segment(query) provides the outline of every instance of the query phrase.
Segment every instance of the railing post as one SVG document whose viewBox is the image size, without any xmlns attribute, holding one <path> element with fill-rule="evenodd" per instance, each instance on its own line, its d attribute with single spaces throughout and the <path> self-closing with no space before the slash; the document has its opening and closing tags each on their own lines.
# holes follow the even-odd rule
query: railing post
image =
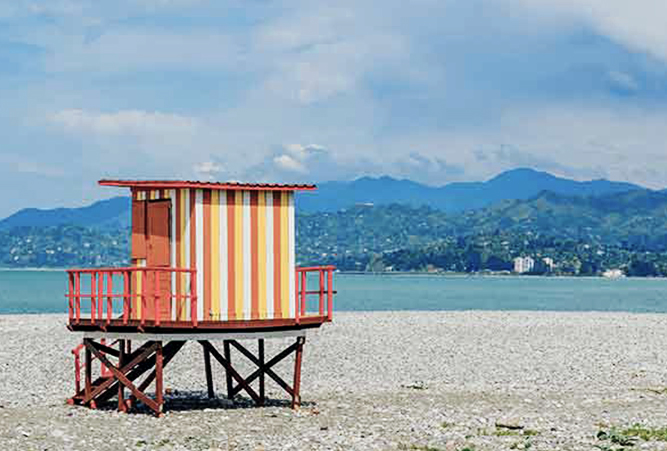
<svg viewBox="0 0 667 451">
<path fill-rule="evenodd" d="M 96 270 L 91 273 L 91 321 L 95 323 L 96 313 L 96 301 L 97 303 L 96 296 L 97 290 L 96 288 L 97 274 Z"/>
<path fill-rule="evenodd" d="M 80 322 L 80 283 L 81 273 L 77 271 L 76 273 L 75 271 L 75 298 L 76 320 L 77 326 Z"/>
<path fill-rule="evenodd" d="M 113 300 L 113 272 L 109 272 L 107 275 L 107 325 L 110 324 L 112 318 Z"/>
<path fill-rule="evenodd" d="M 319 314 L 321 317 L 324 316 L 324 271 L 325 270 L 321 269 L 318 271 L 319 275 Z"/>
<path fill-rule="evenodd" d="M 298 325 L 300 322 L 301 311 L 300 300 L 299 288 L 300 272 L 297 270 L 295 270 L 295 300 L 294 298 L 295 306 L 295 318 Z"/>
<path fill-rule="evenodd" d="M 140 275 L 142 279 L 141 308 L 141 324 L 142 328 L 145 324 L 146 314 L 146 297 L 148 289 L 147 284 L 146 270 L 140 270 Z"/>
<path fill-rule="evenodd" d="M 327 281 L 327 318 L 330 322 L 332 319 L 332 311 L 333 307 L 332 303 L 333 295 L 333 287 L 332 289 L 333 281 L 333 268 L 328 268 L 327 272 L 327 276 L 328 280 Z"/>
<path fill-rule="evenodd" d="M 73 319 L 74 313 L 74 276 L 72 273 L 68 273 L 68 286 L 69 294 L 68 292 L 69 303 L 68 307 L 69 323 L 71 324 Z"/>
<path fill-rule="evenodd" d="M 131 303 L 130 296 L 130 283 L 131 271 L 124 271 L 123 274 L 124 281 L 123 300 L 123 316 L 124 324 L 127 324 L 129 319 L 130 313 L 130 307 Z"/>
<path fill-rule="evenodd" d="M 104 275 L 105 275 L 104 271 L 97 271 L 98 275 L 98 298 L 97 302 L 98 314 L 97 316 L 100 321 L 103 321 L 104 317 L 103 313 L 104 309 Z"/>
<path fill-rule="evenodd" d="M 196 270 L 190 270 L 191 286 L 191 291 L 190 295 L 191 299 L 191 320 L 194 328 L 198 326 L 197 311 L 197 301 L 198 303 L 197 294 Z"/>
<path fill-rule="evenodd" d="M 160 292 L 160 275 L 159 270 L 154 270 L 154 281 L 155 279 L 154 286 L 155 290 L 154 295 L 154 313 L 155 317 L 154 320 L 155 326 L 160 326 L 160 312 L 159 308 Z"/>
<path fill-rule="evenodd" d="M 307 271 L 303 270 L 301 273 L 301 316 L 305 316 L 307 312 L 306 306 L 307 278 Z"/>
</svg>

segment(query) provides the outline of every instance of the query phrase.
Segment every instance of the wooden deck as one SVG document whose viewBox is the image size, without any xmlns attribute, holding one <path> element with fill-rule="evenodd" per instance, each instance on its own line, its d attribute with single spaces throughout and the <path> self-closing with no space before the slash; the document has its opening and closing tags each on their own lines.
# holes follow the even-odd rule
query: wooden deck
<svg viewBox="0 0 667 451">
<path fill-rule="evenodd" d="M 109 321 L 103 320 L 94 320 L 81 318 L 78 322 L 73 319 L 68 325 L 68 329 L 75 332 L 99 332 L 136 334 L 135 333 L 171 334 L 175 335 L 174 340 L 178 334 L 224 334 L 232 332 L 254 333 L 286 331 L 295 331 L 318 328 L 323 324 L 330 321 L 326 316 L 307 316 L 302 318 L 251 320 L 219 321 L 202 321 L 194 328 L 191 321 L 160 321 L 159 325 L 152 321 L 145 321 L 135 320 L 113 319 Z"/>
</svg>

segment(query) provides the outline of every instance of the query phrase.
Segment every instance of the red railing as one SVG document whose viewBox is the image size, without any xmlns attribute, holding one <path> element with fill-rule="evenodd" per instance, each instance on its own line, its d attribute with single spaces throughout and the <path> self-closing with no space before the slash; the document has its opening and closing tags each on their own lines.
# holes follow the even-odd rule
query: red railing
<svg viewBox="0 0 667 451">
<path fill-rule="evenodd" d="M 161 320 L 161 301 L 165 299 L 169 302 L 173 300 L 178 304 L 189 304 L 190 320 L 193 326 L 197 328 L 197 300 L 196 269 L 152 267 L 126 267 L 120 268 L 73 269 L 67 270 L 69 281 L 69 324 L 79 324 L 82 318 L 82 305 L 90 307 L 89 312 L 83 312 L 84 319 L 96 324 L 108 325 L 113 319 L 121 319 L 123 324 L 127 325 L 131 319 L 139 319 L 142 326 L 148 321 L 159 327 Z M 186 274 L 184 293 L 173 293 L 171 287 L 160 289 L 160 275 L 169 274 L 169 279 Z M 122 293 L 114 292 L 114 277 L 122 282 L 116 286 L 122 287 Z M 89 290 L 82 293 L 82 285 L 85 281 L 89 283 Z M 147 315 L 149 302 L 153 303 L 152 315 Z M 120 317 L 114 318 L 114 308 L 122 312 Z M 118 303 L 122 303 L 122 310 L 118 309 Z M 140 306 L 137 313 L 132 310 Z"/>
<path fill-rule="evenodd" d="M 333 310 L 333 296 L 336 292 L 333 289 L 333 276 L 334 266 L 321 266 L 317 267 L 296 267 L 296 315 L 297 323 L 302 317 L 313 316 L 325 317 L 331 322 Z M 307 299 L 317 296 L 317 312 L 313 313 L 309 312 Z M 308 274 L 316 275 L 317 289 L 308 289 Z M 311 287 L 313 282 L 311 276 Z"/>
</svg>

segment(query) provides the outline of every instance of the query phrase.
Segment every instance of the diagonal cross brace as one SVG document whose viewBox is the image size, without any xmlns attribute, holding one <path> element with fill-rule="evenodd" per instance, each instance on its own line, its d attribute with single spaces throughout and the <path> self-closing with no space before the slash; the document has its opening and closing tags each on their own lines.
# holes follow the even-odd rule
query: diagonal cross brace
<svg viewBox="0 0 667 451">
<path fill-rule="evenodd" d="M 248 385 L 263 373 L 267 374 L 291 396 L 294 396 L 294 390 L 281 378 L 274 372 L 271 368 L 283 360 L 298 348 L 298 344 L 294 343 L 267 362 L 262 365 L 260 361 L 251 353 L 236 341 L 231 341 L 231 344 L 256 365 L 259 367 L 244 380 Z M 238 385 L 232 389 L 232 395 L 234 395 L 241 391 L 242 387 Z"/>
<path fill-rule="evenodd" d="M 208 350 L 213 357 L 220 363 L 231 377 L 236 380 L 241 388 L 246 391 L 255 402 L 259 404 L 261 402 L 259 396 L 252 388 L 249 384 L 231 365 L 217 350 L 209 341 L 203 340 L 198 342 L 207 350 Z"/>
<path fill-rule="evenodd" d="M 291 396 L 294 396 L 294 390 L 279 376 L 270 368 L 282 361 L 292 353 L 297 350 L 298 346 L 296 342 L 281 352 L 269 361 L 264 364 L 248 350 L 235 340 L 231 340 L 230 343 L 232 345 L 259 368 L 244 380 L 249 384 L 257 378 L 263 373 L 269 376 Z M 243 388 L 238 385 L 232 389 L 232 395 L 236 394 Z"/>
<path fill-rule="evenodd" d="M 131 361 L 124 365 L 121 369 L 122 373 L 126 373 L 146 359 L 150 354 L 154 352 L 156 345 L 155 341 L 150 344 L 146 344 L 143 349 L 139 349 L 133 353 L 134 355 Z M 82 402 L 83 404 L 87 404 L 115 383 L 115 379 L 109 378 L 97 386 L 85 396 Z M 83 340 L 87 350 L 88 348 L 96 357 L 106 365 L 105 361 L 108 362 L 108 358 L 104 357 L 104 361 L 98 357 L 103 354 L 94 347 L 92 340 Z"/>
<path fill-rule="evenodd" d="M 139 399 L 158 415 L 161 413 L 162 406 L 150 398 L 144 393 L 139 390 L 127 377 L 122 370 L 113 365 L 106 357 L 106 356 L 93 346 L 86 342 L 86 346 L 90 348 L 91 352 L 110 370 L 117 380 L 130 390 L 135 397 Z M 157 347 L 157 342 L 154 345 L 148 348 L 151 351 Z"/>
</svg>

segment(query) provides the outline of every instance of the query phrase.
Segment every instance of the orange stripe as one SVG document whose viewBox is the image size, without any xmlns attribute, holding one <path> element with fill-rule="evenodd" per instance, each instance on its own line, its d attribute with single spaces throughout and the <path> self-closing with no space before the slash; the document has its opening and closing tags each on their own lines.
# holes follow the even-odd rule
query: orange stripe
<svg viewBox="0 0 667 451">
<path fill-rule="evenodd" d="M 174 204 L 176 225 L 175 236 L 175 248 L 176 252 L 175 259 L 175 267 L 181 267 L 181 242 L 182 238 L 181 221 L 181 209 L 182 209 L 180 192 L 177 189 L 175 199 L 171 199 Z M 176 316 L 177 320 L 181 319 L 182 306 L 183 300 L 179 297 L 182 293 L 182 277 L 180 273 L 173 275 L 176 279 Z"/>
<path fill-rule="evenodd" d="M 250 203 L 251 241 L 250 245 L 251 261 L 251 283 L 252 287 L 251 292 L 251 319 L 259 319 L 259 264 L 258 233 L 258 191 L 250 191 Z"/>
<path fill-rule="evenodd" d="M 189 214 L 190 216 L 190 267 L 196 269 L 198 272 L 202 268 L 197 268 L 196 249 L 196 212 L 195 208 L 196 200 L 196 190 L 191 188 L 189 192 L 190 196 Z M 190 277 L 190 284 L 195 283 L 196 276 L 194 277 Z M 204 301 L 198 297 L 197 299 L 197 303 Z M 201 289 L 201 287 L 197 287 L 198 293 Z M 195 315 L 197 314 L 195 311 Z"/>
<path fill-rule="evenodd" d="M 273 231 L 274 235 L 273 239 L 274 253 L 274 318 L 283 318 L 282 309 L 281 297 L 282 292 L 281 287 L 281 217 L 280 213 L 281 207 L 281 192 L 274 192 L 273 207 Z"/>
<path fill-rule="evenodd" d="M 227 248 L 228 260 L 228 276 L 227 280 L 228 288 L 228 319 L 233 320 L 236 316 L 236 310 L 235 306 L 236 298 L 235 256 L 235 207 L 236 197 L 234 191 L 229 190 L 226 191 L 227 197 L 227 236 L 228 244 Z"/>
<path fill-rule="evenodd" d="M 204 295 L 204 319 L 210 319 L 211 305 L 211 298 L 212 282 L 211 271 L 212 267 L 211 256 L 211 190 L 203 190 L 203 231 L 204 235 L 203 239 L 204 253 L 204 285 L 203 289 Z"/>
</svg>

